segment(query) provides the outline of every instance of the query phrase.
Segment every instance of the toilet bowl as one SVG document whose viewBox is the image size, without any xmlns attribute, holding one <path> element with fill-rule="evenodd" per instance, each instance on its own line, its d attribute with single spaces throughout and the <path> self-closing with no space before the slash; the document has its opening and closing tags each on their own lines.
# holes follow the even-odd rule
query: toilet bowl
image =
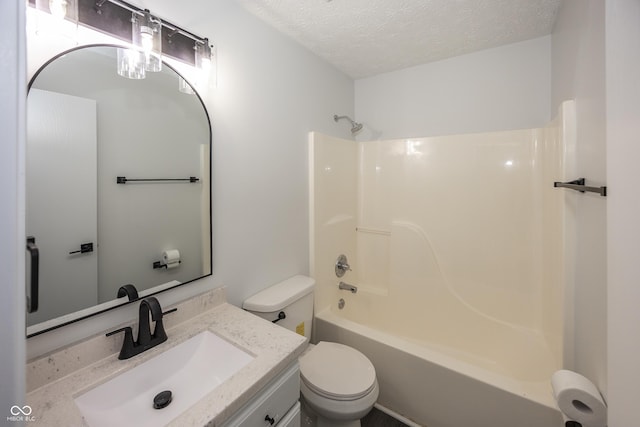
<svg viewBox="0 0 640 427">
<path fill-rule="evenodd" d="M 374 367 L 367 357 L 357 350 L 343 344 L 328 342 L 320 342 L 305 351 L 299 359 L 301 381 L 300 385 L 303 410 L 310 412 L 308 419 L 317 419 L 317 427 L 360 427 L 360 419 L 371 410 L 379 395 L 379 390 Z M 277 324 L 310 338 L 312 322 L 314 279 L 304 276 L 296 276 L 272 286 L 249 298 L 243 304 L 244 309 L 270 321 L 276 320 Z"/>
<path fill-rule="evenodd" d="M 379 390 L 374 368 L 370 361 L 360 352 L 350 347 L 338 343 L 320 342 L 311 350 L 299 358 L 301 377 L 301 394 L 304 402 L 318 417 L 318 426 L 322 427 L 326 425 L 339 426 L 360 426 L 359 419 L 365 416 L 371 409 L 376 401 L 379 394 Z"/>
</svg>

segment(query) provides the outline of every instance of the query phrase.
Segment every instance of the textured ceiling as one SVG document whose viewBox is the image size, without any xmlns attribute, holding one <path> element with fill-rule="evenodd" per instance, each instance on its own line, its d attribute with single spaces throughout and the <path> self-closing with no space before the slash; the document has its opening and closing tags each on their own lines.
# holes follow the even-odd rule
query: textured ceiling
<svg viewBox="0 0 640 427">
<path fill-rule="evenodd" d="M 463 54 L 547 35 L 551 33 L 560 0 L 237 0 L 243 7 L 270 25 L 294 39 L 353 78 L 360 78 L 405 68 Z"/>
</svg>

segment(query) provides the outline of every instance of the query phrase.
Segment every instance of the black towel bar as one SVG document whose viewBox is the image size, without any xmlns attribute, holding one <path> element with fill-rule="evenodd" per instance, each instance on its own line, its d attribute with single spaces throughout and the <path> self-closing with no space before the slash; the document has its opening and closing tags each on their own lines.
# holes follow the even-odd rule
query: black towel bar
<svg viewBox="0 0 640 427">
<path fill-rule="evenodd" d="M 167 181 L 187 181 L 191 183 L 195 183 L 200 180 L 196 177 L 192 176 L 188 178 L 167 178 L 145 179 L 133 179 L 127 178 L 123 176 L 117 176 L 117 181 L 116 179 L 117 184 L 125 184 L 128 182 L 144 182 Z"/>
<path fill-rule="evenodd" d="M 592 192 L 597 193 L 604 197 L 608 196 L 607 195 L 607 186 L 598 187 L 586 186 L 584 178 L 580 178 L 575 180 L 567 182 L 554 182 L 554 187 L 561 188 L 566 188 L 582 192 Z"/>
</svg>

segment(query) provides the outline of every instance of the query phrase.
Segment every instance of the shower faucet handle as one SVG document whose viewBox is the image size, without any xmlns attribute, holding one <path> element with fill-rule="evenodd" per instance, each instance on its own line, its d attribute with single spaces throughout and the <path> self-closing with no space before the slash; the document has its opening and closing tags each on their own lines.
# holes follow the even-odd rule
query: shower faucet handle
<svg viewBox="0 0 640 427">
<path fill-rule="evenodd" d="M 346 255 L 342 254 L 337 258 L 335 265 L 335 273 L 338 278 L 339 278 L 343 277 L 346 272 L 349 271 L 353 271 L 348 263 L 348 261 Z"/>
</svg>

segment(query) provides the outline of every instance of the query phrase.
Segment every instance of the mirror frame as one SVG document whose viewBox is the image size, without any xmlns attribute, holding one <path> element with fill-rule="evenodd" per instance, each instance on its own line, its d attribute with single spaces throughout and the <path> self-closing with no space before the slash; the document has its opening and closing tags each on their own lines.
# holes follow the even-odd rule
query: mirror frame
<svg viewBox="0 0 640 427">
<path fill-rule="evenodd" d="M 82 310 L 71 313 L 37 324 L 30 326 L 25 325 L 25 332 L 26 338 L 34 337 L 45 333 L 77 322 L 115 309 L 120 308 L 132 303 L 138 303 L 142 298 L 132 301 L 124 300 L 124 297 L 122 303 L 99 309 L 101 305 L 111 304 L 119 299 L 107 301 Z M 106 43 L 94 43 L 74 47 L 66 50 L 55 55 L 40 66 L 31 78 L 27 86 L 27 97 L 35 80 L 48 65 L 63 56 L 75 51 L 88 48 L 99 47 L 126 48 L 128 46 Z M 209 236 L 210 258 L 210 272 L 196 278 L 149 293 L 145 298 L 151 296 L 185 285 L 209 276 L 213 276 L 213 234 L 212 211 L 212 197 L 210 193 L 209 201 Z M 204 111 L 209 132 L 209 178 L 210 188 L 209 190 L 212 194 L 212 169 L 213 151 L 212 130 L 211 119 L 205 103 L 197 90 L 189 81 L 185 79 L 190 86 L 201 105 Z M 66 320 L 62 320 L 58 323 L 44 328 L 33 333 L 29 333 L 29 328 L 33 328 L 44 323 L 53 322 L 57 319 L 65 318 L 68 316 L 72 318 Z M 163 67 L 167 67 L 181 77 L 184 78 L 176 69 L 163 60 Z M 90 313 L 83 314 L 73 317 L 74 314 L 81 313 L 92 309 L 96 309 Z M 152 290 L 162 285 L 160 284 L 148 289 Z M 29 287 L 25 282 L 25 290 Z"/>
</svg>

